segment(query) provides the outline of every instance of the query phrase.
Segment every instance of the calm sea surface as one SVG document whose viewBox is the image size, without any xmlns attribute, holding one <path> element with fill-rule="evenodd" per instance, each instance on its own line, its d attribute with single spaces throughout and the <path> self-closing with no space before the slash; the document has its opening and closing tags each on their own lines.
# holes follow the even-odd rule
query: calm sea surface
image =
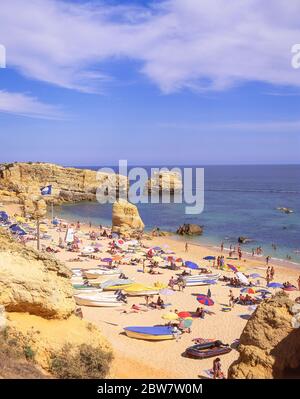
<svg viewBox="0 0 300 399">
<path fill-rule="evenodd" d="M 148 231 L 157 226 L 164 230 L 175 231 L 182 223 L 196 223 L 204 226 L 204 235 L 193 239 L 199 243 L 219 245 L 223 240 L 226 247 L 237 242 L 238 236 L 245 236 L 253 240 L 244 246 L 245 252 L 262 245 L 266 253 L 275 258 L 286 259 L 287 255 L 291 256 L 293 262 L 300 263 L 300 165 L 292 166 L 205 166 L 205 205 L 203 213 L 199 215 L 185 215 L 185 204 L 139 204 L 138 208 Z M 111 205 L 101 205 L 97 203 L 86 202 L 78 204 L 62 206 L 55 209 L 56 215 L 60 217 L 106 225 L 111 225 Z M 295 211 L 291 214 L 285 214 L 275 209 L 278 207 L 288 207 Z M 277 244 L 276 252 L 272 248 L 272 243 Z M 89 167 L 89 168 L 97 171 L 98 167 Z"/>
</svg>

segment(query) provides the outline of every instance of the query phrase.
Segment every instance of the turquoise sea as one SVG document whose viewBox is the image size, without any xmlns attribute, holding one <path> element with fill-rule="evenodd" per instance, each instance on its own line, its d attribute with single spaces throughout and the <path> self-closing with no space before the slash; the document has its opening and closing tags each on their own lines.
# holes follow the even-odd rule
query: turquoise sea
<svg viewBox="0 0 300 399">
<path fill-rule="evenodd" d="M 250 251 L 258 246 L 262 246 L 265 254 L 280 259 L 287 259 L 287 255 L 291 257 L 291 261 L 300 263 L 300 165 L 274 165 L 270 166 L 205 166 L 205 205 L 203 213 L 199 215 L 185 215 L 185 204 L 139 204 L 138 208 L 148 231 L 157 226 L 164 230 L 175 231 L 180 224 L 187 223 L 196 223 L 204 226 L 204 234 L 200 237 L 192 238 L 197 242 L 205 244 L 219 245 L 222 240 L 226 247 L 237 243 L 238 236 L 245 236 L 251 239 L 250 243 L 244 245 L 244 251 Z M 97 203 L 85 202 L 72 205 L 67 205 L 55 208 L 56 215 L 60 217 L 106 225 L 111 225 L 111 205 L 101 205 Z M 276 207 L 285 207 L 293 209 L 294 213 L 288 214 L 278 211 Z M 272 244 L 276 244 L 277 250 L 272 250 Z M 86 167 L 95 170 L 100 167 Z M 151 167 L 146 167 L 149 171 Z"/>
</svg>

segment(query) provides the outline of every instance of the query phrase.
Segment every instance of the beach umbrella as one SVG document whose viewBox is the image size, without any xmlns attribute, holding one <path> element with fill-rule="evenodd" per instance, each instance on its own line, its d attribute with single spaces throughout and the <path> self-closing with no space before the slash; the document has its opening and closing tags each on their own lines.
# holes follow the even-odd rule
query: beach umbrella
<svg viewBox="0 0 300 399">
<path fill-rule="evenodd" d="M 189 328 L 191 327 L 193 323 L 193 319 L 190 317 L 191 318 L 187 318 L 183 320 L 183 327 L 185 328 Z"/>
<path fill-rule="evenodd" d="M 25 223 L 26 223 L 26 222 L 25 218 L 21 217 L 22 216 L 18 216 L 15 218 L 17 223 L 23 223 L 21 224 Z"/>
<path fill-rule="evenodd" d="M 157 246 L 152 248 L 154 251 L 162 251 L 162 248 Z"/>
<path fill-rule="evenodd" d="M 283 284 L 275 282 L 271 282 L 273 283 L 269 283 L 268 286 L 270 288 L 276 289 L 277 288 L 282 288 L 284 287 Z"/>
<path fill-rule="evenodd" d="M 261 278 L 262 276 L 261 275 L 257 273 L 250 274 L 250 277 L 253 278 Z"/>
<path fill-rule="evenodd" d="M 178 315 L 181 319 L 184 319 L 192 316 L 191 315 L 189 312 L 182 311 L 184 312 L 179 312 Z"/>
<path fill-rule="evenodd" d="M 102 261 L 106 263 L 110 263 L 114 260 L 111 258 L 103 258 Z"/>
<path fill-rule="evenodd" d="M 185 266 L 191 269 L 195 269 L 193 270 L 199 269 L 199 266 L 195 263 L 190 261 L 186 261 L 185 264 Z"/>
<path fill-rule="evenodd" d="M 214 260 L 217 259 L 213 256 L 207 256 L 202 259 L 210 261 L 212 260 Z"/>
<path fill-rule="evenodd" d="M 161 290 L 160 291 L 159 293 L 164 296 L 170 296 L 175 294 L 175 291 L 165 288 Z"/>
<path fill-rule="evenodd" d="M 119 255 L 115 255 L 115 257 L 114 255 L 112 259 L 115 261 L 118 261 L 123 259 L 123 257 Z"/>
<path fill-rule="evenodd" d="M 169 321 L 171 321 L 178 320 L 179 318 L 177 314 L 173 312 L 171 312 L 164 314 L 162 317 L 162 319 Z"/>
<path fill-rule="evenodd" d="M 9 217 L 9 216 L 5 211 L 1 211 L 0 214 L 0 219 L 5 222 L 8 221 Z"/>
<path fill-rule="evenodd" d="M 237 271 L 236 276 L 239 280 L 242 283 L 246 285 L 249 285 L 250 284 L 248 280 L 244 274 L 240 272 L 238 272 Z"/>
<path fill-rule="evenodd" d="M 183 262 L 183 259 L 182 258 L 178 258 L 177 257 L 176 262 Z"/>
<path fill-rule="evenodd" d="M 262 293 L 271 294 L 271 292 L 265 289 L 259 289 L 255 291 L 258 293 Z"/>
<path fill-rule="evenodd" d="M 242 291 L 240 292 L 250 294 L 254 294 L 257 292 L 251 288 L 244 288 L 240 290 Z"/>
<path fill-rule="evenodd" d="M 238 268 L 236 266 L 229 264 L 227 264 L 227 267 L 233 271 L 236 272 L 238 272 Z"/>
<path fill-rule="evenodd" d="M 169 256 L 165 259 L 167 259 L 167 261 L 171 262 L 176 260 L 174 256 Z"/>
<path fill-rule="evenodd" d="M 202 304 L 208 306 L 212 306 L 214 305 L 214 301 L 212 299 L 205 295 L 200 294 L 200 295 L 197 296 L 197 301 Z"/>
</svg>

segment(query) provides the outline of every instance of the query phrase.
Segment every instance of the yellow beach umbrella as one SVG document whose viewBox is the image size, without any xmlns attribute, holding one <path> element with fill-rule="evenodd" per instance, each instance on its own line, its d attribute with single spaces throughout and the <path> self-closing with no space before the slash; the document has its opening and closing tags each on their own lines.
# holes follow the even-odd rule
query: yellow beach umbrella
<svg viewBox="0 0 300 399">
<path fill-rule="evenodd" d="M 162 258 L 158 256 L 155 256 L 151 259 L 155 262 L 160 262 L 164 260 Z"/>
<path fill-rule="evenodd" d="M 26 219 L 24 217 L 18 216 L 16 218 L 16 222 L 19 223 L 26 223 Z"/>
<path fill-rule="evenodd" d="M 167 286 L 167 285 L 161 282 L 155 282 L 154 285 L 154 287 L 160 290 L 166 288 Z"/>
<path fill-rule="evenodd" d="M 179 318 L 177 314 L 173 312 L 171 312 L 164 314 L 162 317 L 162 319 L 169 321 L 171 321 L 178 320 Z"/>
</svg>

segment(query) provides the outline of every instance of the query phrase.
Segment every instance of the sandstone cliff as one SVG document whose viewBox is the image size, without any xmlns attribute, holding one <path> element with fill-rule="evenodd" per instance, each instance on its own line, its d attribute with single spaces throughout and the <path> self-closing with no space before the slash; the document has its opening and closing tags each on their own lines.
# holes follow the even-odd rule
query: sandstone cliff
<svg viewBox="0 0 300 399">
<path fill-rule="evenodd" d="M 142 232 L 145 226 L 139 214 L 137 207 L 125 200 L 120 199 L 114 203 L 112 213 L 112 231 L 123 235 L 124 234 L 135 232 Z"/>
<path fill-rule="evenodd" d="M 284 293 L 278 293 L 273 297 L 263 302 L 257 309 L 248 322 L 241 336 L 239 349 L 240 355 L 238 360 L 231 365 L 228 375 L 232 379 L 254 379 L 258 378 L 267 379 L 288 377 L 298 373 L 298 379 L 300 375 L 300 329 L 294 329 L 292 322 L 293 318 L 292 309 L 294 302 Z"/>
<path fill-rule="evenodd" d="M 21 244 L 15 242 L 7 233 L 0 229 L 0 304 L 5 306 L 5 320 L 2 319 L 0 333 L 3 340 L 5 336 L 5 345 L 9 348 L 9 342 L 14 342 L 20 351 L 33 358 L 36 364 L 49 372 L 52 359 L 62 350 L 66 344 L 71 345 L 74 352 L 84 344 L 93 348 L 97 352 L 110 353 L 110 347 L 97 328 L 75 316 L 74 312 L 76 307 L 73 297 L 73 290 L 70 278 L 71 273 L 63 264 L 50 256 L 25 247 Z M 20 367 L 27 365 L 21 362 Z M 0 349 L 4 346 L 0 344 Z"/>
<path fill-rule="evenodd" d="M 14 163 L 12 164 L 4 164 L 0 166 L 0 201 L 22 203 L 31 196 L 40 195 L 40 188 L 51 184 L 53 189 L 51 199 L 54 203 L 73 202 L 88 200 L 96 200 L 96 190 L 103 185 L 105 187 L 115 188 L 117 179 L 117 189 L 127 189 L 127 177 L 100 172 L 74 168 L 65 168 L 54 164 L 44 163 Z M 49 199 L 45 197 L 46 202 Z"/>
</svg>

